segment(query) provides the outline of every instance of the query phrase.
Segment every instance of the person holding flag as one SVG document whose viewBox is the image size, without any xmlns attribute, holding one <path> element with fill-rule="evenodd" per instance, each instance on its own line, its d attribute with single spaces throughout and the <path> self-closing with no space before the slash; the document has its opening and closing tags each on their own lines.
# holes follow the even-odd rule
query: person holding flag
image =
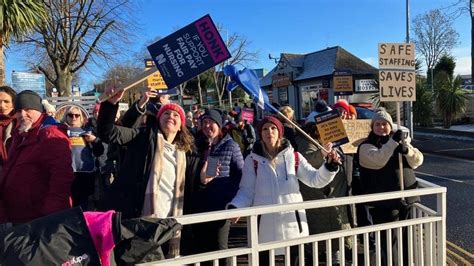
<svg viewBox="0 0 474 266">
<path fill-rule="evenodd" d="M 244 161 L 242 178 L 237 194 L 228 205 L 228 209 L 275 204 L 281 204 L 294 203 L 303 201 L 298 182 L 299 179 L 308 186 L 320 188 L 330 183 L 338 171 L 341 163 L 339 155 L 332 148 L 332 143 L 328 143 L 325 147 L 329 152 L 323 165 L 318 169 L 313 168 L 301 154 L 295 151 L 288 141 L 283 136 L 283 125 L 275 116 L 267 116 L 259 123 L 258 132 L 261 141 L 255 144 L 252 152 Z M 295 211 L 274 213 L 262 215 L 259 228 L 259 239 L 260 243 L 284 240 L 301 237 L 308 236 L 308 226 L 304 209 Z M 261 255 L 262 266 L 268 264 L 268 255 Z M 278 248 L 275 255 L 283 255 L 284 251 Z M 237 222 L 240 218 L 233 218 L 232 222 Z"/>
</svg>

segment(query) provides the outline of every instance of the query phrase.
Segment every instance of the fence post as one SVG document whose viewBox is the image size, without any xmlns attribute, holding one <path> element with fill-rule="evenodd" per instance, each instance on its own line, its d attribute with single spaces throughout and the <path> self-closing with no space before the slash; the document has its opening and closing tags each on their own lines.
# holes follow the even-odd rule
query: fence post
<svg viewBox="0 0 474 266">
<path fill-rule="evenodd" d="M 442 218 L 440 222 L 437 223 L 437 248 L 436 252 L 438 260 L 436 264 L 439 265 L 446 265 L 446 189 L 445 191 L 437 195 L 437 214 Z"/>
<path fill-rule="evenodd" d="M 249 265 L 253 266 L 258 265 L 259 258 L 258 245 L 258 220 L 257 215 L 252 215 L 247 218 L 247 232 L 248 236 L 247 236 L 249 248 L 251 248 L 252 252 L 249 258 Z"/>
</svg>

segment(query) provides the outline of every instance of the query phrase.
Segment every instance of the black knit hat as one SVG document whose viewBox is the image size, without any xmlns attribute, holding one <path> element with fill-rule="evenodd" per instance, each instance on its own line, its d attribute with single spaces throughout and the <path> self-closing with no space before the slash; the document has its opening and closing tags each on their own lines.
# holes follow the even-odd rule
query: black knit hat
<svg viewBox="0 0 474 266">
<path fill-rule="evenodd" d="M 23 109 L 31 109 L 36 110 L 40 112 L 44 112 L 44 108 L 42 104 L 42 100 L 40 96 L 35 92 L 30 90 L 25 90 L 21 92 L 15 97 L 14 106 L 16 111 Z"/>
<path fill-rule="evenodd" d="M 201 116 L 201 121 L 202 121 L 207 118 L 212 120 L 218 124 L 219 128 L 222 128 L 223 119 L 222 118 L 222 113 L 218 111 L 220 110 L 214 109 L 210 109 L 205 112 L 203 116 Z"/>
</svg>

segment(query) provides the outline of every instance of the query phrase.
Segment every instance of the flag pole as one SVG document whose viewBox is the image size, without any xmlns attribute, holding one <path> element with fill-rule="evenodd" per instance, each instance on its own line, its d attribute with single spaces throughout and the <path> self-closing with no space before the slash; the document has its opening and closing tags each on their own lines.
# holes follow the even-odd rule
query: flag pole
<svg viewBox="0 0 474 266">
<path fill-rule="evenodd" d="M 295 123 L 274 107 L 273 106 L 269 106 L 272 110 L 273 111 L 278 114 L 278 115 L 284 119 L 293 126 L 294 126 L 296 130 L 297 130 L 312 143 L 322 150 L 326 152 L 327 153 L 329 153 L 321 144 L 310 136 L 302 129 Z"/>
</svg>

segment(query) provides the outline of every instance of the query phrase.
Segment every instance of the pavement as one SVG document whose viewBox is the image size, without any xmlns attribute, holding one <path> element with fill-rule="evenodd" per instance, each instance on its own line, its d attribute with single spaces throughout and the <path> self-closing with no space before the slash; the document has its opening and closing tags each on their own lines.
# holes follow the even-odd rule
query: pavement
<svg viewBox="0 0 474 266">
<path fill-rule="evenodd" d="M 474 124 L 467 124 L 465 125 L 459 125 L 453 126 L 449 129 L 445 129 L 438 127 L 430 128 L 414 127 L 414 139 L 411 143 L 422 152 L 442 155 L 467 159 L 470 160 L 474 160 Z"/>
</svg>

